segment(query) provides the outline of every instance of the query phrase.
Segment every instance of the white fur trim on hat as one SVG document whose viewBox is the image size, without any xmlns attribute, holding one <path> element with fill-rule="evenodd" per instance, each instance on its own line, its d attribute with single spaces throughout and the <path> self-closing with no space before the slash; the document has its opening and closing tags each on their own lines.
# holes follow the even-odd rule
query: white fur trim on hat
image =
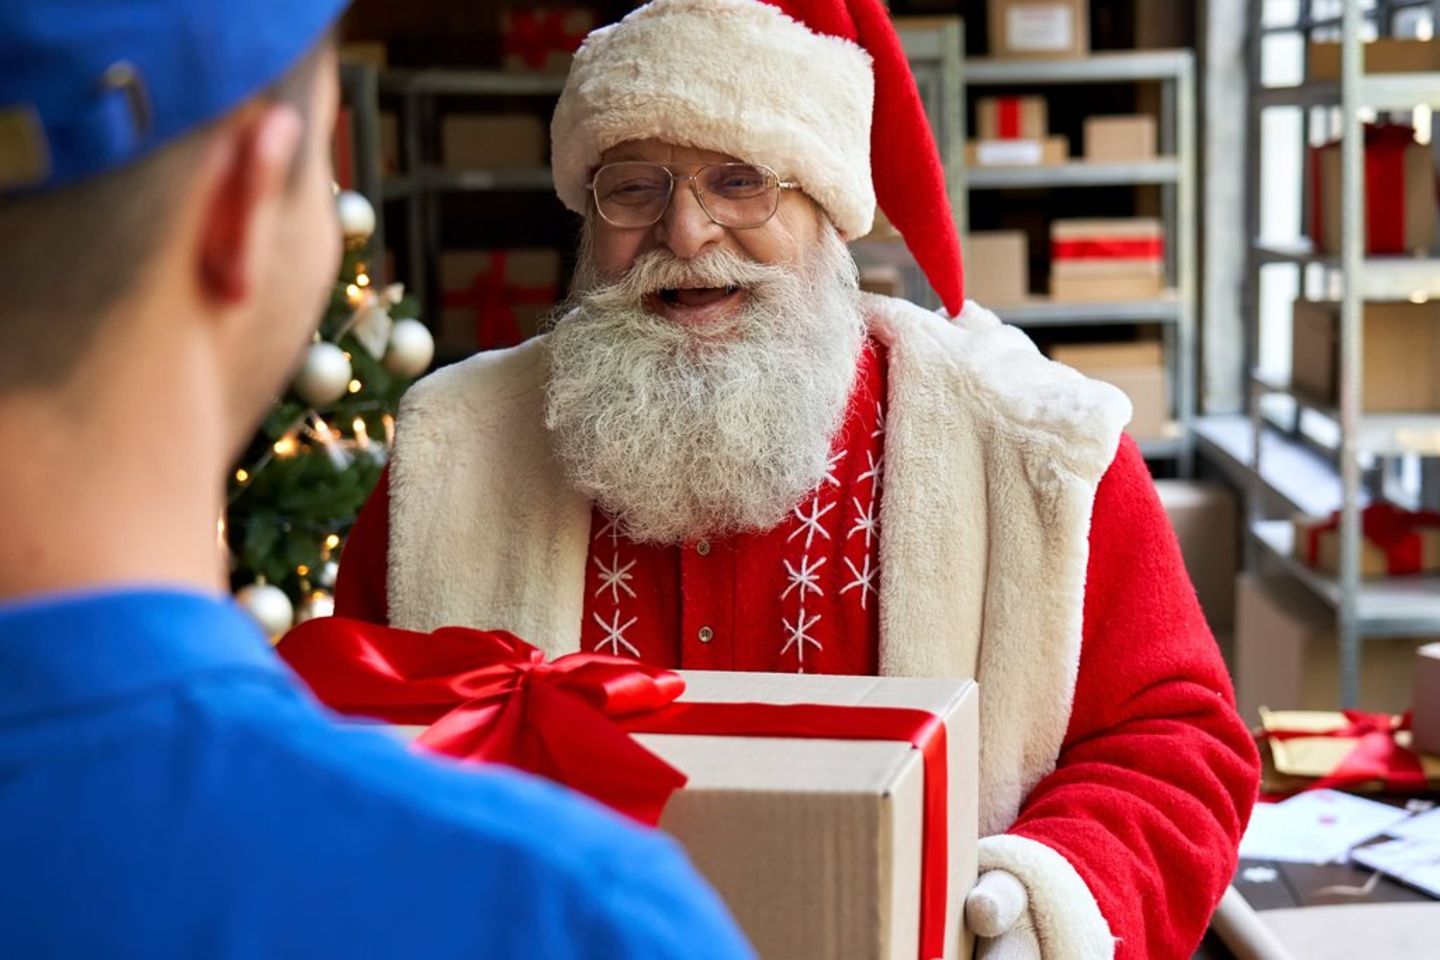
<svg viewBox="0 0 1440 960">
<path fill-rule="evenodd" d="M 557 193 L 568 208 L 583 215 L 588 209 L 587 183 L 603 152 L 627 141 L 649 139 L 723 153 L 773 168 L 782 179 L 797 181 L 847 238 L 861 237 L 871 230 L 876 203 L 870 167 L 870 134 L 874 87 L 870 55 L 858 45 L 838 37 L 817 34 L 762 0 L 654 0 L 617 23 L 593 32 L 578 51 L 552 121 L 553 167 Z"/>
</svg>

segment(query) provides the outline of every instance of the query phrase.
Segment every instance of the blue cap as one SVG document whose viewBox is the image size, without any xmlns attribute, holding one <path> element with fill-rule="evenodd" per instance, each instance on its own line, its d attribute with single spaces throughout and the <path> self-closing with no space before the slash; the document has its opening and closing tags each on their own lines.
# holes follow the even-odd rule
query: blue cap
<svg viewBox="0 0 1440 960">
<path fill-rule="evenodd" d="M 349 0 L 3 0 L 0 4 L 0 193 L 54 188 L 127 165 L 177 137 L 232 110 L 280 77 L 307 52 L 339 16 Z"/>
</svg>

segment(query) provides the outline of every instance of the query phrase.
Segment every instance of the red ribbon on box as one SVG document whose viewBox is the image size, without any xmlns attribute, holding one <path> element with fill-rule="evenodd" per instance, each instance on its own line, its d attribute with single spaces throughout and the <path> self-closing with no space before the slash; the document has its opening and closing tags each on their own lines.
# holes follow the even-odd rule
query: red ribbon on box
<svg viewBox="0 0 1440 960">
<path fill-rule="evenodd" d="M 1350 724 L 1327 732 L 1296 730 L 1270 730 L 1263 733 L 1266 739 L 1282 741 L 1315 737 L 1357 739 L 1357 744 L 1330 775 L 1319 779 L 1304 789 L 1343 788 L 1379 779 L 1390 789 L 1397 792 L 1420 792 L 1429 788 L 1419 755 L 1395 742 L 1395 733 L 1411 729 L 1411 713 L 1402 716 L 1347 710 L 1343 714 Z"/>
<path fill-rule="evenodd" d="M 1405 152 L 1416 143 L 1414 128 L 1401 124 L 1366 124 L 1364 134 L 1364 180 L 1366 219 L 1366 252 L 1378 254 L 1406 252 L 1406 185 Z M 1311 172 L 1312 230 L 1316 248 L 1327 246 L 1325 207 L 1326 199 L 1322 175 L 1323 151 L 1340 150 L 1340 141 L 1335 141 L 1311 149 Z"/>
<path fill-rule="evenodd" d="M 503 53 L 507 57 L 518 57 L 532 70 L 543 69 L 551 53 L 573 54 L 588 36 L 588 31 L 573 32 L 566 27 L 566 20 L 575 13 L 575 9 L 551 9 L 547 10 L 507 10 L 508 24 L 504 37 Z"/>
<path fill-rule="evenodd" d="M 475 328 L 478 348 L 484 349 L 513 346 L 525 339 L 515 307 L 522 305 L 546 305 L 554 302 L 558 292 L 554 285 L 520 286 L 508 284 L 506 280 L 509 265 L 507 251 L 498 250 L 490 253 L 490 269 L 476 274 L 469 288 L 444 291 L 441 304 L 447 309 L 473 309 L 475 313 Z"/>
<path fill-rule="evenodd" d="M 1366 507 L 1361 514 L 1363 537 L 1386 553 L 1388 575 L 1406 575 L 1424 572 L 1424 541 L 1419 531 L 1426 528 L 1440 529 L 1440 513 L 1425 511 L 1415 512 L 1403 510 L 1391 504 L 1380 502 Z M 1313 567 L 1318 565 L 1321 540 L 1324 534 L 1338 531 L 1341 515 L 1337 512 L 1327 520 L 1308 529 L 1305 550 L 1306 563 Z"/>
<path fill-rule="evenodd" d="M 1150 237 L 1098 237 L 1052 241 L 1052 259 L 1057 260 L 1158 260 L 1163 259 L 1165 250 L 1163 236 Z"/>
<path fill-rule="evenodd" d="M 739 703 L 677 703 L 685 682 L 678 674 L 624 658 L 580 653 L 546 661 L 542 652 L 509 633 L 450 627 L 426 635 L 337 617 L 311 619 L 286 634 L 277 650 L 323 703 L 340 712 L 402 724 L 430 724 L 415 742 L 428 749 L 463 759 L 502 763 L 550 778 L 588 795 L 647 825 L 656 825 L 669 798 L 687 778 L 634 740 L 629 733 L 903 741 L 921 751 L 924 767 L 920 928 L 920 960 L 943 956 L 946 920 L 948 825 L 945 813 L 948 794 L 946 734 L 942 719 L 924 710 L 865 706 Z"/>
<path fill-rule="evenodd" d="M 1022 100 L 1018 97 L 998 97 L 997 102 L 997 134 L 999 139 L 1012 140 L 1021 138 L 1022 116 Z"/>
</svg>

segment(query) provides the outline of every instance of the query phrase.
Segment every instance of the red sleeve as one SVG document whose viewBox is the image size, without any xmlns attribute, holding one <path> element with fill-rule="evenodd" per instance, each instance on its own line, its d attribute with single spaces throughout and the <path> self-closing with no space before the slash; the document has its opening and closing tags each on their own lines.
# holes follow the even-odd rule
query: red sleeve
<svg viewBox="0 0 1440 960">
<path fill-rule="evenodd" d="M 363 507 L 346 541 L 342 554 L 335 589 L 335 615 L 357 619 L 388 626 L 387 583 L 390 501 L 387 468 L 381 475 L 372 494 Z"/>
<path fill-rule="evenodd" d="M 1257 793 L 1260 766 L 1255 746 L 1235 707 L 1231 682 L 1184 568 L 1177 542 L 1137 446 L 1127 437 L 1098 489 L 1091 529 L 1082 650 L 1072 715 L 1056 770 L 1033 789 L 1010 832 L 1045 844 L 1065 857 L 1085 882 L 1117 939 L 1117 958 L 1190 958 L 1236 867 L 1239 841 Z"/>
</svg>

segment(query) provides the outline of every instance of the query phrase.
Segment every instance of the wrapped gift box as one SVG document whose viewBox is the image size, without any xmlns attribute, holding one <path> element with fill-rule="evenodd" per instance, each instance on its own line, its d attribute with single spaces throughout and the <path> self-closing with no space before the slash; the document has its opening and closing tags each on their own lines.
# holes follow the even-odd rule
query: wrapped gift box
<svg viewBox="0 0 1440 960">
<path fill-rule="evenodd" d="M 1051 227 L 1052 264 L 1051 273 L 1051 296 L 1058 301 L 1116 301 L 1159 298 L 1163 292 L 1165 276 L 1165 247 L 1163 227 L 1158 219 L 1149 218 L 1056 220 Z"/>
<path fill-rule="evenodd" d="M 1087 161 L 1106 163 L 1126 163 L 1150 161 L 1156 158 L 1157 126 L 1154 117 L 1142 115 L 1127 116 L 1088 117 L 1084 123 L 1084 156 Z"/>
<path fill-rule="evenodd" d="M 1440 410 L 1440 301 L 1416 302 L 1366 302 L 1361 327 L 1362 388 L 1361 409 L 1365 412 L 1429 412 Z M 1340 304 L 1334 301 L 1298 301 L 1293 305 L 1292 386 L 1314 400 L 1333 406 L 1339 402 Z"/>
<path fill-rule="evenodd" d="M 566 73 L 569 69 L 574 53 L 597 24 L 595 10 L 582 7 L 564 7 L 536 8 L 527 6 L 506 8 L 501 12 L 501 27 L 504 69 L 520 72 Z"/>
<path fill-rule="evenodd" d="M 1216 631 L 1228 631 L 1234 620 L 1234 596 L 1239 542 L 1238 511 L 1235 497 L 1227 488 L 1216 483 L 1184 480 L 1157 480 L 1155 484 L 1162 505 L 1176 533 L 1188 573 L 1209 623 Z"/>
<path fill-rule="evenodd" d="M 1414 743 L 1417 749 L 1425 753 L 1440 756 L 1440 642 L 1423 645 L 1417 650 L 1414 668 L 1414 682 L 1412 702 Z"/>
<path fill-rule="evenodd" d="M 967 295 L 983 305 L 990 306 L 1021 303 L 1029 297 L 1028 238 L 1024 231 L 991 231 L 968 233 L 964 245 L 966 269 Z"/>
<path fill-rule="evenodd" d="M 1235 660 L 1235 688 L 1240 715 L 1253 723 L 1261 707 L 1315 710 L 1334 707 L 1339 697 L 1338 652 L 1334 613 L 1291 579 L 1243 573 L 1236 580 Z M 1361 709 L 1401 712 L 1410 707 L 1415 650 L 1435 638 L 1367 638 L 1364 648 L 1359 699 Z"/>
<path fill-rule="evenodd" d="M 1384 124 L 1365 127 L 1366 251 L 1371 254 L 1405 254 L 1429 250 L 1435 240 L 1436 190 L 1434 166 L 1429 147 L 1416 142 L 1413 129 L 1405 125 Z M 1339 140 L 1312 149 L 1311 220 L 1315 248 L 1324 253 L 1339 253 L 1341 233 L 1341 164 Z"/>
<path fill-rule="evenodd" d="M 1089 0 L 988 0 L 990 56 L 1000 58 L 1063 59 L 1085 57 L 1089 52 Z"/>
<path fill-rule="evenodd" d="M 1362 736 L 1344 735 L 1357 726 L 1354 718 L 1340 712 L 1291 710 L 1273 711 L 1261 707 L 1260 712 L 1262 729 L 1268 736 L 1268 750 L 1275 771 L 1290 788 L 1307 786 L 1311 782 L 1332 776 L 1360 745 Z M 1389 735 L 1397 746 L 1411 754 L 1418 767 L 1417 773 L 1427 784 L 1419 789 L 1440 789 L 1440 757 L 1413 753 L 1413 739 L 1410 730 L 1401 729 Z M 1345 789 L 1363 792 L 1385 792 L 1388 788 L 1383 780 L 1378 778 L 1347 784 Z M 1380 714 L 1366 719 L 1384 728 L 1401 726 L 1399 715 Z"/>
<path fill-rule="evenodd" d="M 972 167 L 1059 166 L 1069 161 L 1069 140 L 1063 136 L 1050 136 L 1042 139 L 989 140 L 969 141 L 966 146 L 967 164 Z"/>
<path fill-rule="evenodd" d="M 557 251 L 546 249 L 445 251 L 441 255 L 442 307 L 438 333 L 440 346 L 451 353 L 510 347 L 534 335 L 558 298 L 561 260 Z"/>
<path fill-rule="evenodd" d="M 1364 73 L 1415 73 L 1440 72 L 1440 42 L 1429 40 L 1390 38 L 1378 38 L 1363 43 Z M 1313 81 L 1339 81 L 1341 72 L 1341 43 L 1317 41 L 1309 43 L 1307 60 L 1309 79 Z"/>
<path fill-rule="evenodd" d="M 454 170 L 512 170 L 542 167 L 546 164 L 546 134 L 544 124 L 538 115 L 522 113 L 499 114 L 456 114 L 443 117 L 441 129 L 443 163 L 446 168 Z"/>
<path fill-rule="evenodd" d="M 1001 97 L 982 97 L 977 102 L 977 135 L 979 140 L 1043 140 L 1049 135 L 1046 99 L 1039 96 L 1005 96 Z"/>
<path fill-rule="evenodd" d="M 1157 340 L 1056 346 L 1050 351 L 1051 359 L 1070 366 L 1089 377 L 1112 384 L 1124 392 L 1131 401 L 1134 413 L 1126 431 L 1139 441 L 1167 438 L 1172 434 L 1167 373 L 1162 345 Z"/>
<path fill-rule="evenodd" d="M 1363 510 L 1360 561 L 1361 577 L 1378 578 L 1419 574 L 1440 570 L 1440 514 L 1408 512 L 1384 503 Z M 1331 576 L 1339 576 L 1340 563 L 1339 513 L 1320 518 L 1300 515 L 1295 518 L 1295 557 L 1307 565 Z"/>
</svg>

